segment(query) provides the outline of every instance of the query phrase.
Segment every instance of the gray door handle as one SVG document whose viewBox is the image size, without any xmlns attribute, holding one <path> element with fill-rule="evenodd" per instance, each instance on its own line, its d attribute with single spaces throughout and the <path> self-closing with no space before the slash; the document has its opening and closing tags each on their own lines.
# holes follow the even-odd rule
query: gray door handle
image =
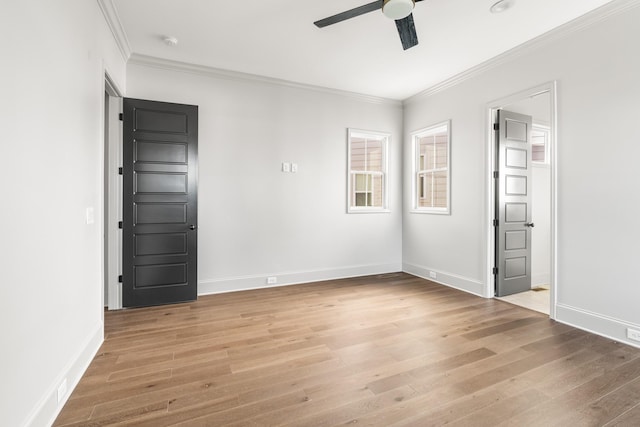
<svg viewBox="0 0 640 427">
<path fill-rule="evenodd" d="M 533 228 L 535 226 L 534 223 L 530 222 L 532 223 L 525 223 L 524 225 L 525 227 L 529 227 Z"/>
</svg>

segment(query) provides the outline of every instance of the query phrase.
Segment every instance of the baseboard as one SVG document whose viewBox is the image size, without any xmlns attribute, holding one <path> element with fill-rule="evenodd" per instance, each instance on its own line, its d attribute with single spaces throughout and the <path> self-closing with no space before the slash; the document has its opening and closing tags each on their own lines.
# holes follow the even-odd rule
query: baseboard
<svg viewBox="0 0 640 427">
<path fill-rule="evenodd" d="M 272 273 L 260 275 L 231 277 L 217 279 L 203 280 L 198 282 L 198 295 L 205 295 L 248 290 L 291 285 L 318 281 L 331 280 L 353 277 L 396 272 L 401 271 L 402 267 L 401 263 L 391 264 L 383 264 L 352 266 L 329 269 L 289 272 Z M 276 277 L 276 283 L 267 284 L 267 277 Z"/>
<path fill-rule="evenodd" d="M 485 292 L 485 286 L 483 282 L 461 276 L 427 267 L 415 265 L 410 263 L 403 263 L 402 271 L 431 281 L 482 297 L 486 297 Z M 435 278 L 432 277 L 431 273 L 435 273 Z"/>
<path fill-rule="evenodd" d="M 558 303 L 556 306 L 556 321 L 567 324 L 586 331 L 612 339 L 618 342 L 624 343 L 634 347 L 640 348 L 640 342 L 630 340 L 627 336 L 627 328 L 640 330 L 640 325 L 627 322 L 621 320 L 567 305 Z"/>
<path fill-rule="evenodd" d="M 35 427 L 48 426 L 52 425 L 93 359 L 100 347 L 104 339 L 104 328 L 101 321 L 84 343 L 76 357 L 72 358 L 68 365 L 63 369 L 54 382 L 49 387 L 40 400 L 33 409 L 23 425 L 29 427 Z M 57 395 L 58 387 L 66 377 L 67 381 L 67 392 L 60 402 L 58 402 Z"/>
</svg>

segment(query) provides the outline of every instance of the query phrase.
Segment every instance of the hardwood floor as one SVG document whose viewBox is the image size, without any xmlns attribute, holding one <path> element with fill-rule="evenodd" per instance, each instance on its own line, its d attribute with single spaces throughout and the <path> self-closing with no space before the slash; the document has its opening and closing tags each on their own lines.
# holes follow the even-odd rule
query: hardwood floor
<svg viewBox="0 0 640 427">
<path fill-rule="evenodd" d="M 336 425 L 407 426 L 433 426 L 447 424 L 458 426 L 640 426 L 640 350 L 552 321 L 545 315 L 496 300 L 480 298 L 406 274 L 400 273 L 201 297 L 193 303 L 105 313 L 105 342 L 54 424 L 58 426 L 134 425 L 139 426 L 332 426 Z"/>
</svg>

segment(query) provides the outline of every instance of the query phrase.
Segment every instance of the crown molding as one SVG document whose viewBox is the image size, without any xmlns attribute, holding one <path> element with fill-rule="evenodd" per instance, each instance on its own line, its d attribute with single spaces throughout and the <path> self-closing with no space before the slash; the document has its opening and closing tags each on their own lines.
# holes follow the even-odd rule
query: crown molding
<svg viewBox="0 0 640 427">
<path fill-rule="evenodd" d="M 564 24 L 505 52 L 424 90 L 404 100 L 402 105 L 408 105 L 419 100 L 436 94 L 477 76 L 485 72 L 515 59 L 543 46 L 550 44 L 597 23 L 636 7 L 640 6 L 640 0 L 615 0 Z"/>
<path fill-rule="evenodd" d="M 403 101 L 352 92 L 301 83 L 258 75 L 200 65 L 134 53 L 129 58 L 128 65 L 136 65 L 172 71 L 190 73 L 213 78 L 238 81 L 264 83 L 273 85 L 319 92 L 346 97 L 375 104 L 383 104 L 395 106 L 401 108 Z"/>
<path fill-rule="evenodd" d="M 125 61 L 125 62 L 132 56 L 131 48 L 126 33 L 120 19 L 113 0 L 96 0 L 104 16 L 106 22 L 113 35 L 117 45 Z"/>
</svg>

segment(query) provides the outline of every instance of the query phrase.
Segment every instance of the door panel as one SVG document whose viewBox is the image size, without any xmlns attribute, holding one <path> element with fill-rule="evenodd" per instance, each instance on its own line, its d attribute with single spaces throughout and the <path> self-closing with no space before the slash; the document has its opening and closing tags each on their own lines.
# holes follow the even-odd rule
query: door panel
<svg viewBox="0 0 640 427">
<path fill-rule="evenodd" d="M 173 303 L 194 300 L 197 296 L 197 158 L 198 112 L 197 106 L 184 105 L 125 98 L 123 105 L 123 284 L 123 307 L 133 307 Z"/>
<path fill-rule="evenodd" d="M 505 111 L 499 109 L 497 121 L 498 127 L 496 133 L 497 148 L 496 203 L 496 296 L 503 296 L 529 290 L 531 286 L 531 216 L 532 209 L 531 202 L 531 136 L 532 117 Z"/>
</svg>

